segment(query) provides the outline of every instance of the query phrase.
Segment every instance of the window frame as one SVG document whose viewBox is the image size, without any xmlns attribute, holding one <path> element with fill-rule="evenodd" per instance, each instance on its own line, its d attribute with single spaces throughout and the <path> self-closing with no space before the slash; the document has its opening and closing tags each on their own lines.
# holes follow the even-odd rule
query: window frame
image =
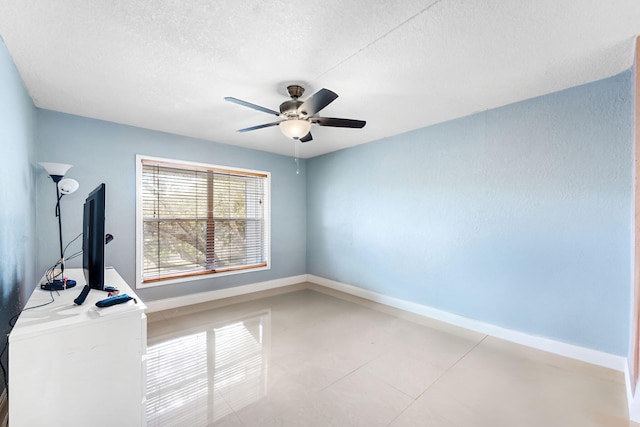
<svg viewBox="0 0 640 427">
<path fill-rule="evenodd" d="M 198 280 L 208 280 L 231 275 L 271 270 L 271 173 L 267 171 L 254 170 L 218 165 L 137 154 L 136 159 L 136 224 L 135 228 L 136 244 L 136 288 L 141 289 L 187 282 Z M 142 192 L 142 183 L 143 165 L 144 161 L 161 163 L 175 167 L 212 169 L 245 175 L 265 175 L 264 192 L 264 225 L 265 229 L 264 242 L 265 257 L 266 265 L 261 267 L 231 269 L 220 272 L 205 272 L 164 279 L 156 279 L 145 282 L 143 277 L 144 271 L 144 235 L 144 230 Z"/>
</svg>

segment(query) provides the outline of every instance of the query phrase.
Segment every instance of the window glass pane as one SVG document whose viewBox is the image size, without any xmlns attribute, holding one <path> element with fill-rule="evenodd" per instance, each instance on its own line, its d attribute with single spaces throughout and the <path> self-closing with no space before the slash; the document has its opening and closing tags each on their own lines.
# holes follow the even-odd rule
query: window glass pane
<svg viewBox="0 0 640 427">
<path fill-rule="evenodd" d="M 265 175 L 239 174 L 206 169 L 161 165 L 143 161 L 141 189 L 143 258 L 143 279 L 155 279 L 209 271 L 264 266 L 267 262 L 265 223 Z"/>
<path fill-rule="evenodd" d="M 205 231 L 206 221 L 148 221 L 144 223 L 144 272 L 153 275 L 174 275 L 182 273 L 200 271 L 204 270 L 206 255 L 206 235 Z"/>
</svg>

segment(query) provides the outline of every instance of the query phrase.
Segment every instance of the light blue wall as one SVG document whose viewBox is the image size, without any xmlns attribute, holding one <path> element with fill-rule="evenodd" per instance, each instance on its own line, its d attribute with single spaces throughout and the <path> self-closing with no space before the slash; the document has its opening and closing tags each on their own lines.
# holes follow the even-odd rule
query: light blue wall
<svg viewBox="0 0 640 427">
<path fill-rule="evenodd" d="M 508 328 L 625 356 L 628 338 L 631 255 L 633 109 L 631 71 L 615 77 L 311 159 L 307 164 L 307 264 L 309 273 Z"/>
<path fill-rule="evenodd" d="M 35 274 L 35 182 L 34 184 L 36 111 L 2 39 L 0 37 L 0 153 L 3 181 L 0 187 L 0 334 L 2 338 L 0 345 L 4 346 L 6 334 L 9 330 L 8 320 L 19 312 L 34 288 L 36 279 Z M 4 383 L 0 383 L 0 393 L 4 388 Z M 6 353 L 2 361 L 6 365 Z"/>
<path fill-rule="evenodd" d="M 81 186 L 78 191 L 62 198 L 63 230 L 65 243 L 81 232 L 82 205 L 89 192 L 102 182 L 106 184 L 107 192 L 106 230 L 116 237 L 106 248 L 106 264 L 114 266 L 129 284 L 135 283 L 135 155 L 139 154 L 258 170 L 271 171 L 272 213 L 272 242 L 271 246 L 272 266 L 268 271 L 248 273 L 138 290 L 139 296 L 146 301 L 183 295 L 298 275 L 306 273 L 306 185 L 305 162 L 301 162 L 301 173 L 297 176 L 294 160 L 289 157 L 179 136 L 44 110 L 38 110 L 38 160 L 73 164 L 66 176 L 78 180 Z M 38 198 L 37 221 L 39 228 L 39 271 L 43 271 L 55 262 L 57 251 L 57 223 L 54 215 L 55 188 L 42 170 L 38 175 Z M 69 252 L 81 249 L 81 241 L 69 247 Z M 79 259 L 69 265 L 79 267 L 81 263 Z"/>
<path fill-rule="evenodd" d="M 38 160 L 75 164 L 68 175 L 82 183 L 80 191 L 63 199 L 65 242 L 80 232 L 82 203 L 88 192 L 101 182 L 107 183 L 107 230 L 117 237 L 107 248 L 107 264 L 114 265 L 131 284 L 135 278 L 135 153 L 262 170 L 272 171 L 272 270 L 139 290 L 140 296 L 147 301 L 302 274 L 306 272 L 516 330 L 626 356 L 628 335 L 631 258 L 632 141 L 633 137 L 632 73 L 628 71 L 615 77 L 312 159 L 302 163 L 301 175 L 296 175 L 292 158 L 38 109 Z M 53 212 L 56 192 L 48 177 L 41 169 L 37 176 L 38 271 L 43 271 L 55 261 L 57 237 Z"/>
</svg>

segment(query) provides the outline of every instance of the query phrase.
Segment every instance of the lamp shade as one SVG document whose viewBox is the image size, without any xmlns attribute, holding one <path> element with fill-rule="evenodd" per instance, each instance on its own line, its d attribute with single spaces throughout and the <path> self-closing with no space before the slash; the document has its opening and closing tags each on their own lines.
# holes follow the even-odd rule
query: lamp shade
<svg viewBox="0 0 640 427">
<path fill-rule="evenodd" d="M 289 119 L 291 120 L 286 120 L 279 123 L 279 126 L 283 134 L 288 137 L 294 139 L 299 139 L 305 136 L 309 133 L 311 127 L 311 123 L 306 120 L 294 119 Z"/>
<path fill-rule="evenodd" d="M 57 176 L 61 177 L 65 175 L 68 170 L 72 167 L 72 165 L 59 163 L 42 162 L 38 163 L 45 169 L 50 176 Z"/>
<path fill-rule="evenodd" d="M 61 194 L 67 195 L 72 193 L 76 191 L 79 187 L 79 182 L 74 179 L 69 178 L 65 178 L 61 180 L 60 180 L 57 185 Z"/>
</svg>

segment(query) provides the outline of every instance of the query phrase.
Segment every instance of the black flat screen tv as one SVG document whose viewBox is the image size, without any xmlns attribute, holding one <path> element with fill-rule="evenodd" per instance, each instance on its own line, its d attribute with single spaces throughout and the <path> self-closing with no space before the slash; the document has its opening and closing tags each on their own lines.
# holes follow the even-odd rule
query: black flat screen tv
<svg viewBox="0 0 640 427">
<path fill-rule="evenodd" d="M 84 204 L 83 225 L 83 267 L 86 284 L 95 289 L 103 290 L 104 286 L 104 262 L 105 240 L 105 184 L 102 183 L 88 195 Z"/>
</svg>

